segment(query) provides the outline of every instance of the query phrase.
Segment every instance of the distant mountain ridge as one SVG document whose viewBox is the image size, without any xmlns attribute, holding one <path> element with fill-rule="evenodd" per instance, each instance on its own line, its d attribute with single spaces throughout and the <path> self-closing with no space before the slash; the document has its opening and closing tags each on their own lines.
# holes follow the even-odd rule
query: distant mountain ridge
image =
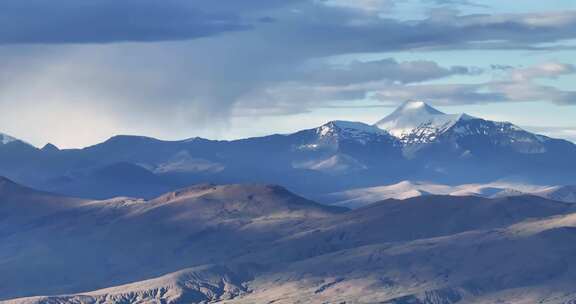
<svg viewBox="0 0 576 304">
<path fill-rule="evenodd" d="M 219 141 L 197 138 L 179 141 L 166 141 L 140 136 L 115 136 L 102 143 L 82 149 L 59 149 L 52 145 L 39 149 L 15 139 L 0 146 L 0 173 L 26 185 L 45 190 L 83 197 L 106 198 L 122 195 L 150 198 L 161 193 L 194 183 L 240 183 L 249 182 L 282 184 L 299 193 L 313 197 L 328 193 L 396 183 L 406 180 L 421 180 L 449 184 L 486 183 L 507 178 L 548 185 L 568 185 L 576 183 L 576 162 L 576 145 L 567 141 L 530 133 L 510 123 L 490 121 L 464 114 L 444 114 L 422 101 L 410 101 L 401 105 L 396 111 L 373 125 L 358 122 L 332 121 L 319 127 L 284 135 L 274 135 L 229 141 Z"/>
<path fill-rule="evenodd" d="M 548 137 L 531 133 L 511 123 L 490 121 L 464 114 L 446 114 L 441 112 L 422 101 L 407 101 L 391 114 L 374 125 L 387 131 L 400 140 L 408 151 L 412 151 L 416 149 L 437 145 L 451 146 L 465 157 L 467 152 L 475 152 L 471 149 L 465 150 L 473 144 L 472 140 L 476 140 L 487 147 L 497 147 L 510 150 L 524 154 L 541 154 L 549 151 L 547 145 L 557 141 Z M 556 143 L 572 144 L 568 142 L 560 140 Z"/>
<path fill-rule="evenodd" d="M 523 183 L 503 182 L 496 182 L 484 184 L 461 184 L 455 185 L 437 184 L 426 182 L 403 181 L 396 184 L 365 188 L 353 189 L 341 192 L 332 193 L 322 196 L 319 200 L 331 205 L 341 206 L 351 208 L 359 208 L 380 201 L 390 199 L 408 199 L 416 197 L 436 195 L 463 196 L 473 196 L 487 198 L 498 198 L 530 195 L 545 198 L 551 200 L 569 203 L 576 203 L 576 186 L 551 186 L 532 185 Z"/>
</svg>

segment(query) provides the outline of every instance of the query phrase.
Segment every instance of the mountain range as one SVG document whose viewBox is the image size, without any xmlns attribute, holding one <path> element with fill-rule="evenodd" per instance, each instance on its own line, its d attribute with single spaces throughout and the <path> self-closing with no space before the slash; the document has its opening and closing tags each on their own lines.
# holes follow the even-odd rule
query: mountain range
<svg viewBox="0 0 576 304">
<path fill-rule="evenodd" d="M 576 203 L 576 186 L 549 186 L 533 185 L 522 183 L 498 182 L 483 184 L 466 184 L 454 185 L 438 184 L 425 182 L 404 181 L 396 184 L 373 187 L 352 189 L 340 192 L 330 193 L 319 197 L 321 201 L 327 204 L 352 208 L 356 208 L 366 206 L 378 201 L 389 199 L 405 199 L 422 196 L 437 195 L 466 196 L 472 196 L 488 198 L 495 198 L 527 195 L 536 196 L 552 200 L 570 203 Z"/>
<path fill-rule="evenodd" d="M 524 303 L 565 304 L 576 300 L 574 255 L 576 251 L 576 212 L 574 205 L 532 196 L 493 198 L 442 196 L 421 196 L 400 201 L 391 199 L 353 210 L 322 205 L 298 196 L 279 186 L 251 184 L 221 185 L 201 184 L 166 193 L 150 200 L 123 198 L 96 200 L 72 198 L 35 190 L 1 177 L 0 187 L 0 304 L 168 303 L 387 303 L 391 304 Z"/>
<path fill-rule="evenodd" d="M 0 174 L 26 185 L 40 189 L 68 195 L 101 199 L 122 196 L 152 198 L 162 193 L 192 184 L 207 182 L 219 184 L 238 183 L 269 183 L 280 184 L 300 194 L 315 198 L 328 193 L 392 184 L 407 180 L 447 184 L 487 183 L 507 179 L 543 185 L 568 185 L 576 183 L 576 149 L 576 145 L 568 141 L 530 133 L 510 123 L 490 121 L 464 114 L 444 114 L 422 101 L 408 101 L 388 116 L 373 125 L 357 122 L 333 121 L 319 127 L 285 135 L 274 135 L 230 141 L 219 141 L 197 138 L 178 141 L 165 141 L 141 136 L 115 136 L 102 143 L 82 149 L 59 149 L 51 143 L 40 149 L 4 134 L 0 146 Z"/>
</svg>

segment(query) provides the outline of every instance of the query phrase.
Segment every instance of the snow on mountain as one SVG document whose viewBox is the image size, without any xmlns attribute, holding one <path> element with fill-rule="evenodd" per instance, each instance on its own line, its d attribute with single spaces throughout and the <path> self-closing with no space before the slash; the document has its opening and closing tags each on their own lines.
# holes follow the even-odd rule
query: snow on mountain
<svg viewBox="0 0 576 304">
<path fill-rule="evenodd" d="M 330 140 L 349 140 L 357 142 L 364 145 L 370 142 L 377 141 L 393 141 L 390 135 L 387 131 L 378 128 L 361 122 L 341 121 L 332 121 L 327 123 L 316 129 L 315 129 L 319 139 Z"/>
<path fill-rule="evenodd" d="M 0 143 L 2 144 L 6 144 L 17 141 L 19 140 L 15 138 L 5 134 L 0 133 Z"/>
<path fill-rule="evenodd" d="M 332 121 L 320 127 L 318 130 L 321 136 L 328 136 L 333 135 L 338 133 L 344 136 L 348 136 L 352 138 L 357 138 L 362 139 L 362 137 L 368 134 L 382 135 L 386 135 L 386 132 L 376 127 L 363 123 L 359 122 L 343 121 Z"/>
<path fill-rule="evenodd" d="M 354 189 L 328 194 L 320 197 L 319 199 L 324 202 L 332 205 L 350 208 L 358 208 L 369 205 L 376 202 L 391 199 L 396 199 L 403 200 L 421 196 L 436 195 L 463 196 L 474 196 L 488 198 L 499 198 L 528 195 L 541 197 L 551 200 L 569 203 L 576 203 L 576 186 L 550 186 L 513 182 L 496 182 L 481 184 L 470 184 L 452 185 L 423 182 L 404 181 L 396 184 Z"/>
<path fill-rule="evenodd" d="M 510 189 L 506 191 L 501 192 L 494 196 L 495 197 L 515 196 L 530 195 L 545 198 L 550 200 L 563 202 L 570 203 L 576 203 L 576 186 L 572 185 L 566 186 L 543 186 L 535 188 L 521 189 Z"/>
<path fill-rule="evenodd" d="M 551 185 L 572 184 L 576 163 L 569 160 L 576 158 L 576 145 L 566 141 L 553 139 L 528 132 L 510 123 L 489 121 L 462 114 L 445 114 L 420 101 L 411 101 L 406 103 L 374 126 L 359 122 L 333 121 L 318 127 L 284 135 L 274 135 L 228 141 L 220 141 L 196 138 L 182 141 L 166 141 L 140 136 L 115 136 L 102 143 L 82 149 L 59 149 L 49 144 L 42 150 L 17 142 L 0 146 L 0 174 L 41 189 L 70 195 L 102 199 L 118 196 L 136 196 L 150 199 L 164 192 L 177 189 L 188 184 L 203 182 L 228 183 L 258 182 L 281 184 L 302 194 L 316 197 L 330 193 L 394 183 L 404 180 L 416 180 L 442 184 L 456 184 L 483 183 L 513 177 L 533 183 Z"/>
<path fill-rule="evenodd" d="M 2 133 L 0 133 L 0 146 L 15 143 L 20 143 L 25 145 L 28 147 L 34 147 L 34 146 L 24 141 L 6 134 Z"/>
<path fill-rule="evenodd" d="M 354 155 L 350 155 L 350 151 L 360 149 L 368 151 L 385 150 L 379 152 L 387 152 L 387 150 L 399 150 L 400 142 L 386 131 L 370 125 L 359 122 L 341 121 L 332 121 L 317 128 L 303 131 L 288 135 L 288 139 L 295 142 L 293 149 L 299 152 L 326 152 L 329 154 L 318 154 L 316 158 L 312 159 L 313 163 L 319 163 L 327 160 L 331 163 L 335 161 L 340 162 L 344 159 L 354 158 Z M 295 168 L 308 168 L 314 165 L 296 165 Z M 351 166 L 356 169 L 359 166 Z M 338 155 L 343 153 L 349 155 Z M 346 159 L 345 162 L 350 162 Z"/>
<path fill-rule="evenodd" d="M 451 187 L 443 185 L 429 184 L 405 181 L 396 184 L 358 189 L 353 189 L 345 191 L 329 194 L 322 198 L 322 200 L 331 204 L 339 206 L 344 206 L 350 208 L 356 208 L 387 199 L 402 199 L 400 200 L 431 194 L 446 194 L 450 192 Z"/>
<path fill-rule="evenodd" d="M 400 143 L 386 131 L 373 126 L 358 122 L 340 121 L 332 121 L 315 129 L 303 131 L 290 135 L 299 139 L 301 135 L 306 135 L 305 140 L 299 140 L 295 150 L 302 153 L 301 157 L 297 157 L 292 162 L 292 167 L 296 169 L 305 169 L 320 172 L 331 175 L 345 175 L 369 169 L 372 167 L 366 162 L 366 156 L 377 151 L 381 152 L 380 160 L 400 154 Z"/>
<path fill-rule="evenodd" d="M 548 152 L 549 146 L 553 140 L 545 136 L 535 134 L 528 132 L 513 124 L 508 122 L 498 122 L 479 119 L 460 120 L 450 129 L 444 133 L 444 140 L 455 142 L 475 139 L 478 141 L 475 145 L 482 144 L 506 148 L 524 154 L 542 154 Z"/>
<path fill-rule="evenodd" d="M 465 114 L 446 114 L 434 108 L 422 101 L 407 101 L 398 108 L 392 113 L 375 124 L 376 127 L 385 130 L 405 143 L 426 143 L 434 141 L 439 135 L 452 127 L 460 120 L 475 119 Z"/>
<path fill-rule="evenodd" d="M 529 194 L 542 197 L 553 200 L 572 203 L 576 203 L 576 186 L 572 185 L 573 186 L 555 186 L 544 189 L 540 191 L 532 192 Z"/>
<path fill-rule="evenodd" d="M 539 191 L 547 189 L 547 186 L 533 185 L 523 183 L 501 182 L 497 182 L 482 184 L 472 184 L 450 185 L 425 182 L 403 181 L 396 184 L 348 190 L 329 194 L 321 197 L 321 200 L 332 205 L 340 206 L 350 208 L 359 208 L 380 201 L 391 199 L 396 199 L 403 200 L 411 198 L 429 195 L 472 196 L 490 198 L 494 198 L 523 195 L 538 195 Z M 543 195 L 539 195 L 551 199 L 553 198 Z"/>
<path fill-rule="evenodd" d="M 511 147 L 521 153 L 546 153 L 545 143 L 549 138 L 530 133 L 508 122 L 497 122 L 480 119 L 464 114 L 446 114 L 434 108 L 422 101 L 407 101 L 391 114 L 374 125 L 379 128 L 387 131 L 399 139 L 406 145 L 430 144 L 436 142 L 448 141 L 452 142 L 471 137 L 487 137 L 491 144 Z"/>
</svg>

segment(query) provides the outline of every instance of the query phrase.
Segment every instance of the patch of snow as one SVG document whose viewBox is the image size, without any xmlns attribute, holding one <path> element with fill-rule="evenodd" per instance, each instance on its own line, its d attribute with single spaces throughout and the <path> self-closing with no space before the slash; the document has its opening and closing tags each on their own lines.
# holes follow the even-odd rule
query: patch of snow
<svg viewBox="0 0 576 304">
<path fill-rule="evenodd" d="M 576 186 L 554 186 L 542 190 L 530 193 L 530 194 L 553 200 L 571 203 L 576 203 Z"/>
<path fill-rule="evenodd" d="M 19 140 L 15 138 L 5 134 L 0 133 L 0 143 L 2 144 L 6 144 L 17 141 Z"/>
<path fill-rule="evenodd" d="M 327 136 L 332 135 L 340 131 L 344 132 L 353 136 L 357 136 L 363 134 L 383 135 L 387 135 L 387 132 L 376 127 L 363 123 L 359 122 L 343 121 L 332 121 L 318 128 L 318 134 L 321 136 Z"/>
<path fill-rule="evenodd" d="M 386 131 L 404 142 L 415 140 L 420 143 L 434 141 L 438 135 L 453 127 L 459 120 L 465 120 L 474 119 L 474 117 L 464 114 L 446 114 L 436 109 L 421 101 L 407 101 L 392 113 L 374 125 L 376 127 Z M 465 130 L 458 130 L 458 132 L 465 132 Z"/>
<path fill-rule="evenodd" d="M 545 186 L 499 182 L 480 184 L 447 185 L 424 182 L 405 181 L 395 184 L 355 189 L 329 194 L 326 199 L 336 205 L 351 208 L 356 208 L 368 205 L 372 203 L 389 199 L 397 199 L 402 200 L 427 195 L 471 196 L 485 197 L 488 198 L 513 196 L 530 194 L 540 196 L 551 199 L 553 198 L 543 195 L 537 195 L 538 191 L 543 191 L 547 189 L 552 189 Z"/>
<path fill-rule="evenodd" d="M 366 144 L 376 138 L 384 137 L 388 138 L 391 135 L 386 131 L 373 126 L 361 122 L 341 121 L 333 121 L 324 125 L 317 129 L 317 133 L 321 138 L 336 137 L 340 139 L 345 139 L 354 140 L 362 144 Z"/>
<path fill-rule="evenodd" d="M 299 150 L 315 150 L 328 145 L 337 143 L 343 140 L 354 141 L 364 145 L 377 141 L 382 141 L 393 142 L 395 139 L 387 132 L 376 127 L 361 122 L 341 121 L 331 121 L 315 129 L 315 131 L 318 137 L 318 142 L 306 143 L 296 147 Z"/>
</svg>

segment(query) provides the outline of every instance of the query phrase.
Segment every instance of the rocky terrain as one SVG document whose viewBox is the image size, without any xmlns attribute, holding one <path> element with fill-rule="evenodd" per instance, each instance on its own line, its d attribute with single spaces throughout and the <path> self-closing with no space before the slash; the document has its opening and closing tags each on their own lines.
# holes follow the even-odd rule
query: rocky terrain
<svg viewBox="0 0 576 304">
<path fill-rule="evenodd" d="M 33 190 L 3 178 L 0 190 L 0 301 L 11 304 L 30 303 L 414 303 L 570 303 L 576 299 L 576 290 L 571 283 L 576 277 L 573 257 L 576 252 L 576 212 L 572 204 L 531 196 L 519 196 L 490 199 L 470 196 L 423 196 L 401 200 L 386 200 L 353 210 L 321 205 L 295 195 L 281 187 L 269 185 L 220 185 L 202 184 L 167 193 L 151 200 L 121 198 L 99 201 L 69 198 Z"/>
</svg>

